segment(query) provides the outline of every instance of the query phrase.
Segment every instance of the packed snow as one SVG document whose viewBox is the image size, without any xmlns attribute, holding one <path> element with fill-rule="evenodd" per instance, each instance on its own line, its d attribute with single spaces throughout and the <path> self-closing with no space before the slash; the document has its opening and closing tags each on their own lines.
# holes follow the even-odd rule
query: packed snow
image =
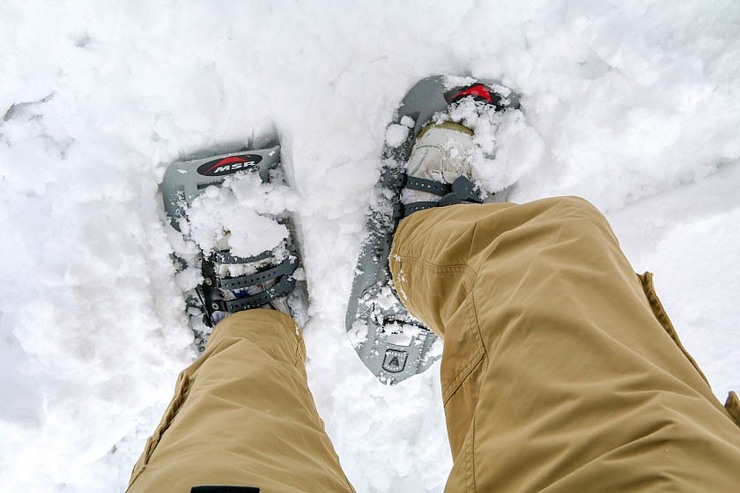
<svg viewBox="0 0 740 493">
<path fill-rule="evenodd" d="M 195 280 L 176 280 L 158 185 L 167 164 L 181 156 L 277 131 L 294 194 L 284 199 L 297 209 L 313 316 L 305 329 L 310 386 L 347 474 L 359 492 L 440 492 L 451 467 L 440 395 L 438 366 L 393 388 L 380 385 L 359 361 L 344 330 L 344 316 L 358 252 L 364 212 L 378 174 L 387 124 L 398 101 L 417 79 L 440 73 L 496 79 L 521 95 L 523 118 L 510 120 L 499 130 L 494 172 L 483 177 L 500 186 L 516 183 L 509 198 L 516 203 L 553 195 L 576 194 L 591 200 L 606 213 L 636 271 L 655 271 L 657 288 L 685 344 L 707 374 L 719 399 L 740 386 L 737 357 L 740 352 L 740 194 L 740 6 L 735 0 L 646 1 L 593 0 L 368 2 L 348 1 L 191 1 L 153 0 L 146 2 L 5 0 L 0 5 L 0 370 L 0 490 L 9 491 L 101 493 L 124 491 L 131 468 L 171 396 L 177 373 L 196 357 L 184 310 L 182 286 Z M 401 139 L 406 129 L 390 129 L 390 138 Z"/>
</svg>

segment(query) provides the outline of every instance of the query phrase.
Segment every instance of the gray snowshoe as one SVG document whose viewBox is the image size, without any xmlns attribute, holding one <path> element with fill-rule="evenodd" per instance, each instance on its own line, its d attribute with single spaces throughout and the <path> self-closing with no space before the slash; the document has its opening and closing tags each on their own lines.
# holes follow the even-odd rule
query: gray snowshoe
<svg viewBox="0 0 740 493">
<path fill-rule="evenodd" d="M 480 202 L 478 194 L 471 183 L 463 178 L 450 185 L 409 177 L 405 174 L 405 165 L 416 137 L 437 115 L 448 111 L 450 105 L 468 97 L 495 107 L 496 111 L 519 107 L 518 96 L 496 82 L 443 76 L 433 76 L 422 80 L 412 87 L 403 99 L 388 129 L 406 127 L 406 136 L 390 144 L 387 138 L 383 151 L 381 175 L 377 184 L 375 196 L 367 216 L 362 244 L 345 321 L 348 336 L 361 359 L 374 375 L 384 384 L 393 385 L 427 369 L 442 355 L 442 344 L 435 334 L 406 310 L 394 291 L 388 263 L 393 234 L 399 220 L 411 213 L 424 208 L 460 202 Z M 403 187 L 435 193 L 442 197 L 440 203 L 418 203 L 405 206 L 399 202 Z"/>
<path fill-rule="evenodd" d="M 280 245 L 254 256 L 244 257 L 233 255 L 228 248 L 199 253 L 195 258 L 186 259 L 175 253 L 179 272 L 190 267 L 199 267 L 203 280 L 188 297 L 187 304 L 197 345 L 202 349 L 213 326 L 228 314 L 248 309 L 270 306 L 290 314 L 299 325 L 304 325 L 307 317 L 307 287 L 302 275 L 297 274 L 300 264 L 296 234 L 290 213 L 274 219 L 287 226 L 289 233 Z M 242 148 L 236 151 L 204 156 L 191 156 L 170 164 L 166 170 L 160 189 L 163 197 L 165 212 L 172 228 L 182 234 L 183 221 L 188 221 L 188 211 L 196 198 L 210 186 L 221 187 L 228 176 L 238 173 L 255 173 L 263 183 L 285 184 L 285 175 L 281 165 L 279 144 L 275 142 L 260 149 Z M 245 274 L 233 276 L 224 273 L 238 266 Z"/>
</svg>

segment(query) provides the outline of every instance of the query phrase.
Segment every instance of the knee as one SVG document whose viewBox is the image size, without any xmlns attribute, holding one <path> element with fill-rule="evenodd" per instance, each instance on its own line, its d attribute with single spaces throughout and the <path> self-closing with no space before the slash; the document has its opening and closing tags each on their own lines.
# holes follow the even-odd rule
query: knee
<svg viewBox="0 0 740 493">
<path fill-rule="evenodd" d="M 560 197 L 554 197 L 550 199 L 560 207 L 572 211 L 576 211 L 589 214 L 595 213 L 601 215 L 598 209 L 590 202 L 582 197 L 574 196 L 562 196 Z"/>
<path fill-rule="evenodd" d="M 590 202 L 582 198 L 574 196 L 565 196 L 563 197 L 554 197 L 546 200 L 550 202 L 546 215 L 559 223 L 561 228 L 574 228 L 582 233 L 588 230 L 596 230 L 613 235 L 610 225 L 602 213 Z"/>
<path fill-rule="evenodd" d="M 606 222 L 606 220 L 601 212 L 589 201 L 580 197 L 574 196 L 563 196 L 550 199 L 553 203 L 553 208 L 561 213 L 564 217 L 580 219 L 580 220 L 587 219 L 600 223 Z"/>
</svg>

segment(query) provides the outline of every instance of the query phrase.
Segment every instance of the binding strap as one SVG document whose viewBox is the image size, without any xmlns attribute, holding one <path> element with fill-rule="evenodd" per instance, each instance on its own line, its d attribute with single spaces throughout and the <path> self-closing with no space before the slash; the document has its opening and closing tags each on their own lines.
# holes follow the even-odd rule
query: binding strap
<svg viewBox="0 0 740 493">
<path fill-rule="evenodd" d="M 293 289 L 296 282 L 294 278 L 286 276 L 278 281 L 275 285 L 257 294 L 233 300 L 218 300 L 214 302 L 220 305 L 219 310 L 233 313 L 244 310 L 262 307 L 275 299 L 289 294 Z"/>
<path fill-rule="evenodd" d="M 400 189 L 405 188 L 432 193 L 441 197 L 440 201 L 423 201 L 406 204 L 398 203 L 394 209 L 394 218 L 396 223 L 402 219 L 415 212 L 435 207 L 445 206 L 463 203 L 482 203 L 483 201 L 479 192 L 471 181 L 467 178 L 463 176 L 459 177 L 451 184 L 409 176 L 403 173 L 399 177 L 397 182 Z"/>
<path fill-rule="evenodd" d="M 273 250 L 267 250 L 257 255 L 248 257 L 243 257 L 232 255 L 228 250 L 224 250 L 220 251 L 216 251 L 213 255 L 213 262 L 219 264 L 241 264 L 261 261 L 271 257 L 273 254 Z"/>
<path fill-rule="evenodd" d="M 219 252 L 208 259 L 204 259 L 202 266 L 204 281 L 197 289 L 198 294 L 208 316 L 206 317 L 208 325 L 212 314 L 216 311 L 222 311 L 231 313 L 264 306 L 276 299 L 287 295 L 294 289 L 296 281 L 292 276 L 299 264 L 297 255 L 292 252 L 287 258 L 277 265 L 271 266 L 256 273 L 228 278 L 221 278 L 216 275 L 216 263 L 232 264 L 234 258 L 227 253 L 227 257 L 223 257 L 225 252 Z M 251 286 L 260 287 L 268 281 L 275 281 L 273 285 L 255 294 L 243 296 L 235 299 L 223 299 L 223 291 L 231 291 L 240 290 Z"/>
<path fill-rule="evenodd" d="M 250 275 L 246 275 L 230 278 L 220 278 L 216 280 L 219 288 L 227 290 L 231 290 L 245 288 L 251 286 L 256 286 L 284 275 L 290 275 L 297 269 L 297 259 L 291 256 L 276 266 L 267 269 Z"/>
</svg>

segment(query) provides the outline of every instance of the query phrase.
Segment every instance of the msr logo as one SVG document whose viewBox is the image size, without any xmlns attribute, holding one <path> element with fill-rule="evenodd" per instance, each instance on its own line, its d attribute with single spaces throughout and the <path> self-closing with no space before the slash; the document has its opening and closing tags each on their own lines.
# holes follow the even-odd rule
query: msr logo
<svg viewBox="0 0 740 493">
<path fill-rule="evenodd" d="M 205 176 L 222 176 L 234 173 L 238 171 L 259 171 L 258 163 L 262 160 L 262 156 L 255 154 L 243 154 L 217 159 L 203 164 L 196 169 L 198 173 Z"/>
</svg>

